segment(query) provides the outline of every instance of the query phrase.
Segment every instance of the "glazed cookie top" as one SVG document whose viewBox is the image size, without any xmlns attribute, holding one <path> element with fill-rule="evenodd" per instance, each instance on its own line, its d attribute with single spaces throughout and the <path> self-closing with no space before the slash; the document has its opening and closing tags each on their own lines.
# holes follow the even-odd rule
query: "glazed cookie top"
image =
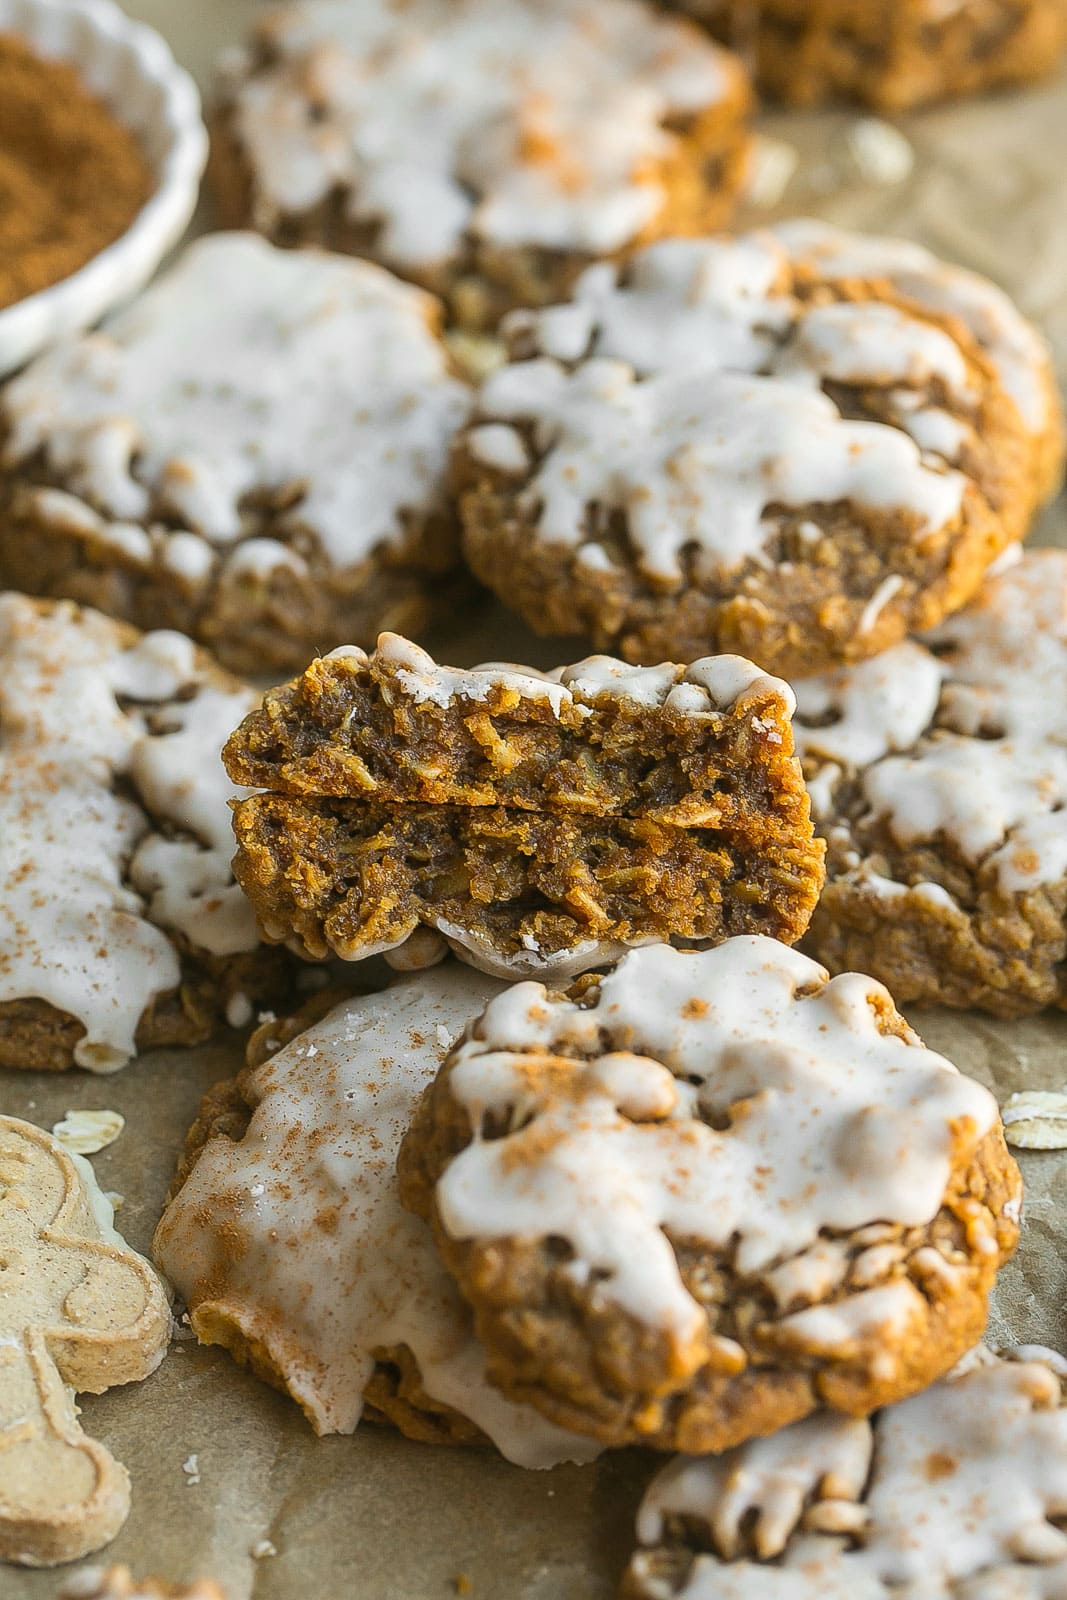
<svg viewBox="0 0 1067 1600">
<path fill-rule="evenodd" d="M 434 330 L 436 303 L 373 264 L 312 252 L 285 252 L 250 234 L 218 234 L 197 242 L 134 305 L 113 317 L 102 330 L 61 345 L 38 360 L 0 394 L 0 417 L 7 428 L 0 459 L 9 469 L 43 455 L 46 471 L 62 483 L 62 501 L 49 489 L 39 507 L 46 520 L 82 520 L 93 532 L 136 557 L 148 540 L 144 525 L 166 524 L 174 569 L 189 577 L 201 576 L 219 552 L 259 571 L 300 562 L 300 553 L 278 539 L 256 538 L 256 507 L 276 499 L 285 514 L 271 520 L 289 538 L 309 535 L 335 567 L 352 566 L 384 544 L 402 544 L 407 516 L 439 510 L 451 437 L 467 410 L 467 390 L 450 375 L 446 353 Z"/>
<path fill-rule="evenodd" d="M 546 702 L 557 718 L 569 711 L 580 720 L 599 697 L 653 709 L 663 708 L 691 717 L 708 716 L 732 708 L 753 692 L 770 694 L 780 699 L 787 716 L 796 703 L 790 685 L 765 673 L 742 656 L 709 656 L 686 666 L 668 662 L 655 666 L 634 666 L 611 656 L 595 655 L 546 673 L 508 663 L 486 663 L 467 670 L 442 666 L 418 646 L 396 634 L 380 635 L 374 660 L 396 683 L 398 690 L 416 702 L 429 702 L 444 708 L 459 701 L 482 703 L 499 695 Z M 370 664 L 371 658 L 353 646 L 331 652 Z"/>
<path fill-rule="evenodd" d="M 955 317 L 974 336 L 994 366 L 1002 384 L 1031 430 L 1061 426 L 1059 402 L 1048 343 L 1002 290 L 983 277 L 957 265 L 944 262 L 914 242 L 849 232 L 821 221 L 798 219 L 779 224 L 770 231 L 777 243 L 786 250 L 796 270 L 829 283 L 862 281 L 887 288 L 929 312 Z"/>
<path fill-rule="evenodd" d="M 580 1000 L 548 994 L 541 984 L 519 984 L 493 999 L 447 1063 L 449 1096 L 469 1120 L 471 1140 L 447 1165 L 437 1184 L 436 1207 L 443 1231 L 453 1239 L 557 1238 L 568 1243 L 576 1280 L 595 1276 L 601 1294 L 639 1321 L 684 1341 L 703 1325 L 706 1314 L 684 1284 L 674 1246 L 681 1241 L 719 1250 L 734 1241 L 737 1273 L 761 1275 L 778 1306 L 826 1297 L 844 1283 L 847 1255 L 823 1235 L 862 1229 L 875 1222 L 922 1226 L 937 1215 L 959 1154 L 959 1141 L 977 1142 L 997 1121 L 990 1095 L 924 1046 L 897 1016 L 882 985 L 854 973 L 833 979 L 806 957 L 765 937 L 742 937 L 700 954 L 659 945 L 632 952 Z M 906 1278 L 897 1278 L 828 1305 L 812 1304 L 783 1318 L 779 1329 L 807 1349 L 829 1354 L 878 1325 L 904 1332 L 921 1297 Z"/>
<path fill-rule="evenodd" d="M 467 447 L 476 464 L 525 480 L 519 503 L 535 517 L 538 538 L 547 545 L 575 549 L 590 566 L 611 567 L 611 555 L 589 535 L 589 505 L 624 515 L 636 566 L 651 583 L 670 588 L 683 582 L 682 554 L 695 550 L 697 571 L 722 572 L 765 559 L 778 534 L 775 506 L 798 510 L 844 501 L 907 525 L 916 543 L 960 516 L 968 480 L 939 462 L 928 462 L 905 432 L 878 423 L 845 420 L 831 398 L 806 386 L 732 372 L 682 370 L 640 380 L 626 361 L 593 356 L 572 371 L 554 359 L 542 357 L 505 366 L 486 381 L 479 398 L 480 421 L 467 436 Z"/>
<path fill-rule="evenodd" d="M 1067 871 L 1067 713 L 1062 688 L 1067 668 L 1067 551 L 1030 550 L 989 579 L 976 601 L 917 642 L 908 642 L 856 668 L 798 682 L 797 746 L 812 774 L 812 805 L 820 818 L 852 835 L 878 825 L 899 848 L 943 839 L 952 855 L 990 874 L 1003 895 L 1019 894 L 1058 881 Z M 857 850 L 848 865 L 878 888 Z M 946 904 L 952 904 L 944 890 L 931 886 Z"/>
<path fill-rule="evenodd" d="M 669 124 L 717 107 L 743 82 L 737 61 L 686 25 L 631 0 L 412 0 L 401 6 L 385 0 L 305 0 L 273 9 L 256 28 L 250 50 L 235 62 L 231 95 L 236 131 L 253 167 L 257 224 L 268 227 L 281 216 L 309 212 L 341 188 L 351 219 L 380 227 L 375 251 L 400 270 L 437 265 L 456 254 L 468 236 L 500 248 L 528 247 L 602 254 L 621 248 L 655 218 L 667 198 L 656 170 L 677 145 Z"/>
<path fill-rule="evenodd" d="M 626 1593 L 661 1600 L 907 1600 L 1054 1600 L 1067 1591 L 1067 1412 L 1063 1407 L 1062 1382 L 1067 1366 L 1054 1352 L 1026 1346 L 999 1359 L 981 1348 L 945 1380 L 868 1420 L 824 1412 L 718 1457 L 676 1458 L 654 1481 L 638 1513 L 638 1540 L 658 1549 L 635 1557 Z M 685 1530 L 700 1531 L 699 1554 L 690 1546 Z M 679 1565 L 669 1563 L 669 1552 L 681 1553 Z"/>
<path fill-rule="evenodd" d="M 0 1002 L 37 998 L 80 1020 L 86 1032 L 74 1047 L 75 1062 L 96 1072 L 119 1068 L 134 1053 L 137 1022 L 153 1000 L 181 982 L 181 960 L 169 933 L 221 958 L 256 948 L 254 916 L 229 873 L 232 847 L 228 800 L 233 791 L 218 755 L 228 731 L 255 703 L 255 694 L 221 673 L 183 635 L 164 631 L 141 635 L 92 611 L 5 594 L 0 603 Z"/>
<path fill-rule="evenodd" d="M 504 1399 L 487 1384 L 468 1314 L 435 1254 L 430 1229 L 400 1207 L 395 1174 L 395 1154 L 419 1095 L 455 1037 L 501 985 L 454 962 L 394 983 L 386 992 L 346 1002 L 242 1081 L 254 1114 L 240 1142 L 217 1137 L 208 1143 L 159 1225 L 154 1246 L 156 1257 L 191 1307 L 194 1327 L 202 1310 L 221 1315 L 263 1346 L 318 1433 L 351 1432 L 359 1421 L 376 1354 L 405 1345 L 416 1360 L 425 1392 L 477 1424 L 509 1458 L 530 1467 L 591 1458 L 596 1449 Z"/>
</svg>

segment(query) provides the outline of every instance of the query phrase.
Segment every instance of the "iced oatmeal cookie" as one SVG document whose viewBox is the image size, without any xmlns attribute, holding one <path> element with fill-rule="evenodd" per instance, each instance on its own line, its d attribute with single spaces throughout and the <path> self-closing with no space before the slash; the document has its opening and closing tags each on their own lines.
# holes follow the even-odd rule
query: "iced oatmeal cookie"
<svg viewBox="0 0 1067 1600">
<path fill-rule="evenodd" d="M 578 279 L 571 302 L 507 319 L 512 360 L 486 380 L 455 452 L 466 556 L 476 575 L 541 633 L 585 633 L 631 660 L 690 659 L 714 648 L 744 653 L 768 669 L 798 675 L 874 654 L 965 603 L 998 552 L 1023 533 L 1062 469 L 1062 427 L 1050 354 L 1041 338 L 993 285 L 905 243 L 850 235 L 814 222 L 734 238 L 661 240 L 622 265 L 597 264 Z"/>
<path fill-rule="evenodd" d="M 671 4 L 706 24 L 716 37 L 731 44 L 755 64 L 756 79 L 765 91 L 792 104 L 808 105 L 841 95 L 891 111 L 1038 79 L 1053 71 L 1067 43 L 1067 7 L 1062 0 L 670 0 Z"/>
<path fill-rule="evenodd" d="M 445 298 L 453 319 L 471 330 L 491 327 L 512 307 L 558 300 L 590 259 L 615 256 L 654 237 L 719 227 L 728 219 L 746 171 L 749 86 L 741 64 L 684 20 L 665 16 L 641 0 L 304 0 L 268 9 L 226 73 L 216 117 L 212 167 L 216 196 L 230 222 L 254 225 L 283 245 L 315 243 L 373 258 Z"/>
<path fill-rule="evenodd" d="M 153 1254 L 185 1300 L 199 1340 L 224 1346 L 258 1375 L 293 1396 L 318 1434 L 352 1433 L 362 1417 L 391 1422 L 408 1436 L 431 1443 L 491 1442 L 511 1459 L 530 1467 L 591 1458 L 596 1449 L 587 1438 L 571 1437 L 528 1408 L 515 1405 L 489 1386 L 467 1308 L 437 1258 L 428 1226 L 401 1208 L 395 1174 L 395 1153 L 419 1095 L 434 1075 L 448 1046 L 501 985 L 454 962 L 398 981 L 387 991 L 343 1004 L 210 1097 L 188 1143 L 181 1182 L 157 1229 Z"/>
<path fill-rule="evenodd" d="M 901 1000 L 935 1002 L 1012 1016 L 1067 1001 L 1067 724 L 1063 687 L 1067 668 L 1067 551 L 1031 550 L 988 581 L 973 604 L 932 631 L 853 669 L 798 683 L 797 743 L 803 757 L 818 823 L 828 842 L 828 882 L 811 927 L 810 948 L 834 971 L 860 964 L 890 986 Z"/>
<path fill-rule="evenodd" d="M 980 1347 L 941 1383 L 867 1420 L 822 1413 L 720 1456 L 673 1461 L 652 1481 L 637 1518 L 638 1549 L 622 1586 L 626 1600 L 1056 1600 L 1067 1593 L 1067 1418 L 1062 1390 L 1067 1364 L 1053 1351 L 1029 1345 L 995 1355 Z"/>
<path fill-rule="evenodd" d="M 236 876 L 251 900 L 266 938 L 288 942 L 303 955 L 357 960 L 383 951 L 402 964 L 424 963 L 452 948 L 465 959 L 499 976 L 571 975 L 612 959 L 629 945 L 674 938 L 717 941 L 735 932 L 768 932 L 792 944 L 806 929 L 822 879 L 821 845 L 813 838 L 807 799 L 792 750 L 790 689 L 736 656 L 642 669 L 597 656 L 547 675 L 512 666 L 448 669 L 402 637 L 383 635 L 373 656 L 348 648 L 313 662 L 300 679 L 270 693 L 227 742 L 224 759 L 235 783 L 265 789 L 235 806 Z"/>
<path fill-rule="evenodd" d="M 145 634 L 67 602 L 47 603 L 5 593 L 0 607 L 0 1066 L 57 1069 L 76 1065 L 99 1073 L 119 1069 L 140 1048 L 201 1042 L 227 1020 L 243 1025 L 255 1007 L 284 995 L 293 968 L 286 956 L 259 943 L 253 915 L 231 874 L 228 799 L 233 790 L 218 756 L 226 733 L 256 702 L 255 693 L 223 672 L 180 633 L 161 631 Z"/>
<path fill-rule="evenodd" d="M 656 947 L 629 953 L 612 972 L 561 995 L 529 982 L 495 997 L 451 1053 L 421 1103 L 398 1159 L 402 1200 L 433 1225 L 439 1251 L 471 1306 L 493 1384 L 554 1422 L 614 1445 L 638 1442 L 691 1452 L 725 1448 L 796 1421 L 821 1406 L 858 1416 L 915 1392 L 946 1371 L 981 1335 L 994 1273 L 1016 1244 L 1022 1192 L 991 1095 L 921 1044 L 880 984 L 854 973 L 834 979 L 802 954 L 764 938 L 738 938 L 705 953 Z"/>
<path fill-rule="evenodd" d="M 445 483 L 450 442 L 468 407 L 468 388 L 451 373 L 433 300 L 372 264 L 319 254 L 281 252 L 252 235 L 213 235 L 194 245 L 134 305 L 112 317 L 101 330 L 57 346 L 0 391 L 0 582 L 35 594 L 73 598 L 144 627 L 172 626 L 210 645 L 226 666 L 241 672 L 296 670 L 313 651 L 349 639 L 371 643 L 380 627 L 416 628 L 457 596 L 458 537 Z"/>
</svg>

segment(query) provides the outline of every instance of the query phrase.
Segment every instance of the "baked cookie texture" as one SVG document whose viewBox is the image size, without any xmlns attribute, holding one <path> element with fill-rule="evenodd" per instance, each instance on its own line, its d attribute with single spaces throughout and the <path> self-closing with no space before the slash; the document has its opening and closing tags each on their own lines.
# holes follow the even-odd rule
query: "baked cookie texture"
<svg viewBox="0 0 1067 1600">
<path fill-rule="evenodd" d="M 452 320 L 471 330 L 491 328 L 508 308 L 558 300 L 590 259 L 613 256 L 666 233 L 697 233 L 727 222 L 746 173 L 750 89 L 740 62 L 681 19 L 667 17 L 641 0 L 457 0 L 306 0 L 267 9 L 220 87 L 210 172 L 222 214 L 234 225 L 251 224 L 286 246 L 314 243 L 372 258 L 445 298 Z"/>
<path fill-rule="evenodd" d="M 779 1433 L 716 1457 L 674 1460 L 654 1479 L 638 1513 L 637 1530 L 640 1546 L 623 1583 L 624 1600 L 893 1600 L 1056 1600 L 1067 1591 L 1067 1412 L 1062 1399 L 1066 1363 L 1055 1352 L 1030 1345 L 996 1355 L 981 1347 L 928 1391 L 862 1420 L 821 1412 Z"/>
<path fill-rule="evenodd" d="M 807 926 L 822 880 L 822 860 L 790 735 L 791 690 L 735 656 L 637 669 L 597 656 L 547 675 L 516 667 L 446 668 L 406 639 L 384 634 L 373 656 L 347 648 L 315 661 L 299 679 L 270 693 L 229 739 L 224 757 L 233 782 L 267 787 L 234 807 L 235 870 L 268 940 L 284 940 L 307 957 L 358 960 L 381 951 L 406 964 L 439 958 L 450 945 L 462 958 L 500 977 L 579 972 L 612 959 L 629 945 L 670 938 L 719 939 L 737 931 L 765 930 L 793 943 Z"/>
<path fill-rule="evenodd" d="M 781 1428 L 823 1405 L 857 1416 L 917 1391 L 945 1372 L 981 1335 L 994 1273 L 1016 1244 L 1022 1191 L 990 1095 L 920 1043 L 880 984 L 854 973 L 832 980 L 812 960 L 767 938 L 739 938 L 704 953 L 658 946 L 629 953 L 605 978 L 588 978 L 565 995 L 524 983 L 493 999 L 452 1052 L 420 1104 L 397 1164 L 404 1204 L 431 1222 L 442 1257 L 471 1305 L 493 1384 L 557 1423 L 615 1446 L 638 1442 L 690 1452 L 722 1449 Z"/>
<path fill-rule="evenodd" d="M 252 913 L 230 872 L 229 782 L 218 755 L 227 732 L 256 702 L 255 692 L 223 672 L 180 633 L 161 631 L 145 634 L 69 602 L 40 602 L 8 592 L 0 600 L 0 1066 L 111 1072 L 141 1049 L 202 1042 L 227 1021 L 248 1022 L 257 1003 L 276 1003 L 292 983 L 293 962 L 260 943 Z"/>
<path fill-rule="evenodd" d="M 277 250 L 253 235 L 222 234 L 195 243 L 140 299 L 96 332 L 59 345 L 0 391 L 0 582 L 34 594 L 72 598 L 144 627 L 174 627 L 208 644 L 230 669 L 250 673 L 297 670 L 313 651 L 351 638 L 371 643 L 381 627 L 418 629 L 465 590 L 458 566 L 458 535 L 445 481 L 451 437 L 468 410 L 468 389 L 453 374 L 437 329 L 439 309 L 430 298 L 369 263 Z"/>
<path fill-rule="evenodd" d="M 809 946 L 833 971 L 859 964 L 887 983 L 902 1000 L 940 1003 L 1012 1016 L 1067 1002 L 1067 718 L 1062 690 L 1067 664 L 1067 551 L 1030 550 L 989 580 L 973 604 L 931 632 L 850 670 L 798 683 L 797 742 L 803 756 L 816 818 L 828 844 L 828 881 L 813 921 Z"/>
<path fill-rule="evenodd" d="M 153 1254 L 186 1302 L 199 1340 L 226 1346 L 237 1359 L 297 1400 L 317 1434 L 351 1433 L 365 1414 L 427 1443 L 493 1442 L 508 1458 L 529 1467 L 593 1458 L 595 1447 L 588 1438 L 571 1437 L 528 1408 L 516 1406 L 488 1385 L 468 1311 L 437 1257 L 429 1228 L 400 1206 L 395 1173 L 396 1149 L 419 1095 L 434 1075 L 449 1044 L 502 985 L 451 961 L 429 973 L 400 978 L 387 991 L 344 1003 L 295 1037 L 270 1058 L 212 1093 L 190 1135 L 182 1181 L 157 1228 Z"/>
<path fill-rule="evenodd" d="M 1040 79 L 1055 68 L 1067 43 L 1067 8 L 1059 0 L 915 0 L 669 0 L 673 6 L 707 25 L 715 37 L 733 45 L 751 63 L 761 89 L 793 105 L 810 105 L 845 96 L 890 112 Z"/>
<path fill-rule="evenodd" d="M 691 659 L 713 649 L 740 653 L 790 677 L 873 655 L 966 602 L 997 553 L 1027 530 L 1036 508 L 1062 477 L 1063 427 L 1050 353 L 1043 340 L 996 287 L 907 243 L 857 236 L 811 221 L 733 238 L 660 241 L 621 266 L 599 263 L 581 277 L 568 304 L 514 314 L 505 324 L 514 359 L 487 378 L 454 453 L 467 559 L 475 574 L 540 633 L 585 634 L 630 660 Z"/>
</svg>

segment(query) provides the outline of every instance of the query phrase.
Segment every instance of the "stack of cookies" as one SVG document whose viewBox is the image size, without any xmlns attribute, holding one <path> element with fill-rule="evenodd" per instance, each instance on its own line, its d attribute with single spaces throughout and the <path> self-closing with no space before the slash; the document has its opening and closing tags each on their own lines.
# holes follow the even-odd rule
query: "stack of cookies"
<svg viewBox="0 0 1067 1600">
<path fill-rule="evenodd" d="M 529 1469 L 636 1445 L 675 1455 L 648 1489 L 623 1590 L 633 1600 L 1054 1600 L 1067 1593 L 1067 1365 L 1049 1350 L 982 1347 L 991 1291 L 1019 1240 L 1023 1187 L 992 1095 L 923 1043 L 896 1003 L 937 1002 L 1011 1017 L 1067 1001 L 1067 552 L 1020 547 L 1063 475 L 1062 409 L 1046 342 L 994 285 L 909 243 L 849 234 L 814 220 L 721 236 L 745 177 L 750 94 L 743 64 L 692 23 L 635 0 L 301 0 L 267 12 L 227 70 L 216 110 L 214 187 L 234 231 L 208 236 L 97 332 L 52 348 L 0 391 L 0 1066 L 110 1073 L 146 1050 L 249 1029 L 245 1069 L 210 1091 L 182 1150 L 152 1252 L 197 1333 L 294 1398 L 317 1434 L 350 1433 L 366 1418 L 421 1442 L 491 1448 Z M 112 1538 L 129 1505 L 125 1470 L 78 1428 L 73 1395 L 150 1372 L 168 1338 L 160 1282 L 118 1237 L 90 1171 L 29 1124 L 0 1120 L 0 1272 L 19 1279 L 1 1322 L 0 1557 L 35 1564 L 74 1559 Z M 412 638 L 487 604 L 486 591 L 573 661 L 445 666 Z M 927 95 L 888 51 L 878 72 L 832 6 L 811 8 L 812 84 L 898 101 Z M 796 7 L 693 4 L 719 38 L 750 14 L 765 78 L 804 25 Z M 1034 3 L 1001 77 L 1025 75 L 1045 33 Z M 968 85 L 969 42 L 946 24 L 944 83 Z M 86 1579 L 85 1595 L 139 1593 L 117 1568 Z"/>
</svg>

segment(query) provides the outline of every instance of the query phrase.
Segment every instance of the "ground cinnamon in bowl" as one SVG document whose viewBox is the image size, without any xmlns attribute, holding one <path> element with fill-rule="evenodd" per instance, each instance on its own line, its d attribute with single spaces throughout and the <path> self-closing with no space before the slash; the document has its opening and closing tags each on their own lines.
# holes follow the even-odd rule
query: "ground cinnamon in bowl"
<svg viewBox="0 0 1067 1600">
<path fill-rule="evenodd" d="M 38 56 L 17 36 L 0 33 L 0 310 L 68 277 L 125 232 L 155 187 L 152 171 L 133 134 L 85 87 L 73 66 Z"/>
</svg>

